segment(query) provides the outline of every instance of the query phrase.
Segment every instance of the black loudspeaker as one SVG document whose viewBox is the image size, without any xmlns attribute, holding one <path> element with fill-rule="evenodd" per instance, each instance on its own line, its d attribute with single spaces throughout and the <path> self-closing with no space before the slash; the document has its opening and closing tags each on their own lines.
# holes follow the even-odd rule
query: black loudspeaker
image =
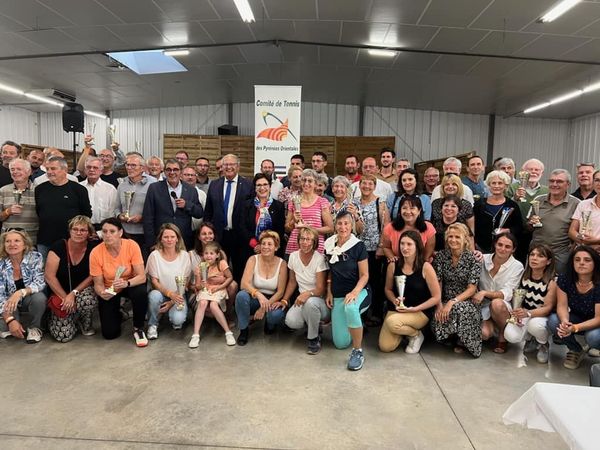
<svg viewBox="0 0 600 450">
<path fill-rule="evenodd" d="M 84 132 L 84 110 L 82 105 L 77 103 L 70 102 L 66 102 L 63 107 L 62 114 L 62 119 L 63 127 L 64 131 L 69 132 Z"/>
<path fill-rule="evenodd" d="M 233 125 L 226 125 L 228 124 L 218 127 L 218 135 L 238 135 L 238 127 Z"/>
</svg>

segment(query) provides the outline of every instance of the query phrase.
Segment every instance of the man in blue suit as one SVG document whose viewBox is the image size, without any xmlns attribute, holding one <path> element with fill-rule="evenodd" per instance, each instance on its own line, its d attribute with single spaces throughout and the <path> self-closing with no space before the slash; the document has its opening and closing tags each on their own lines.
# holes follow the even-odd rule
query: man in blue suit
<svg viewBox="0 0 600 450">
<path fill-rule="evenodd" d="M 251 181 L 239 175 L 239 161 L 237 156 L 233 154 L 228 154 L 223 157 L 222 164 L 224 176 L 212 181 L 208 189 L 204 220 L 208 222 L 212 222 L 216 230 L 216 238 L 231 261 L 234 279 L 239 283 L 243 274 L 245 263 L 242 250 L 244 244 L 241 231 L 242 217 L 242 212 L 244 201 L 253 195 L 253 187 Z"/>
<path fill-rule="evenodd" d="M 181 163 L 174 159 L 170 159 L 166 161 L 164 172 L 165 180 L 151 184 L 148 189 L 144 205 L 143 215 L 143 226 L 146 243 L 150 249 L 155 243 L 157 234 L 162 224 L 167 223 L 172 223 L 178 226 L 183 236 L 187 250 L 193 248 L 194 237 L 192 230 L 192 218 L 203 218 L 203 209 L 199 202 L 197 193 L 195 188 L 180 181 L 182 167 Z"/>
</svg>

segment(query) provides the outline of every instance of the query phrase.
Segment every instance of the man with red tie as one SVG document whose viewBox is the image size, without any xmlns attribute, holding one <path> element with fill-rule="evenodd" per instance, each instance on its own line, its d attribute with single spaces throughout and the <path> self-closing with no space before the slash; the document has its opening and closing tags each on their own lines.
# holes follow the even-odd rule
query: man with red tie
<svg viewBox="0 0 600 450">
<path fill-rule="evenodd" d="M 239 228 L 242 221 L 242 212 L 244 201 L 253 194 L 253 187 L 251 181 L 239 175 L 239 161 L 237 156 L 233 154 L 226 154 L 222 160 L 223 176 L 211 182 L 208 190 L 206 206 L 204 214 L 204 221 L 213 223 L 216 230 L 216 238 L 223 248 L 227 256 L 231 258 L 233 276 L 236 281 L 240 282 L 245 266 L 245 262 L 241 251 L 243 247 L 242 234 Z"/>
</svg>

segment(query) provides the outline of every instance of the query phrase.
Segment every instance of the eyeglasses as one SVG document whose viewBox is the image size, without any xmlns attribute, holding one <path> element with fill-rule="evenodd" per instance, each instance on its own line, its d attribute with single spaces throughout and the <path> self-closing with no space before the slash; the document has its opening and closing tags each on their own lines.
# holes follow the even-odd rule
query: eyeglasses
<svg viewBox="0 0 600 450">
<path fill-rule="evenodd" d="M 87 228 L 71 228 L 71 231 L 75 233 L 88 233 L 89 231 L 89 229 Z"/>
<path fill-rule="evenodd" d="M 553 179 L 549 179 L 549 184 L 563 184 L 567 182 L 566 180 Z"/>
<path fill-rule="evenodd" d="M 180 172 L 181 169 L 177 168 L 166 168 L 164 171 L 168 173 L 176 172 Z"/>
<path fill-rule="evenodd" d="M 269 186 L 269 184 L 267 183 L 265 184 L 257 184 L 256 183 L 255 188 L 268 188 Z"/>
<path fill-rule="evenodd" d="M 128 168 L 132 168 L 141 167 L 141 165 L 140 164 L 136 164 L 128 163 L 124 165 L 126 166 L 124 167 Z"/>
</svg>

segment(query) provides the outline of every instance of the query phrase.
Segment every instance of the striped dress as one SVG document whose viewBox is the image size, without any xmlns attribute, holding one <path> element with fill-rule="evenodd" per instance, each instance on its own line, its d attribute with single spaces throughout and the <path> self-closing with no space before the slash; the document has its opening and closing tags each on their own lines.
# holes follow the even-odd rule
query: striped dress
<svg viewBox="0 0 600 450">
<path fill-rule="evenodd" d="M 319 228 L 323 226 L 322 221 L 322 213 L 323 209 L 330 209 L 330 204 L 324 197 L 317 196 L 315 201 L 310 207 L 302 207 L 301 211 L 303 223 L 309 225 L 314 228 Z M 290 254 L 300 249 L 297 242 L 299 229 L 295 227 L 292 231 L 288 240 L 285 253 Z M 318 252 L 323 254 L 324 250 L 324 236 L 319 233 L 319 241 Z M 294 202 L 290 201 L 288 204 L 288 210 L 292 215 L 295 211 L 294 206 Z"/>
</svg>

